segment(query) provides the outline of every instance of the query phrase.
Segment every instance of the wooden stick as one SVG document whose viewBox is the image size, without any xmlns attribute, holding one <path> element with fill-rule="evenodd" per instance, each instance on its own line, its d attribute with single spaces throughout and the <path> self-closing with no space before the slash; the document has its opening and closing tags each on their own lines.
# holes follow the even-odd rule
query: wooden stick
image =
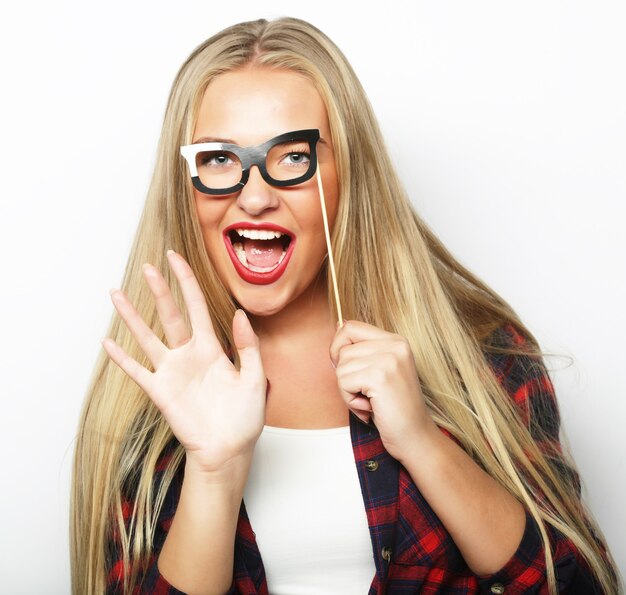
<svg viewBox="0 0 626 595">
<path fill-rule="evenodd" d="M 343 326 L 343 318 L 337 283 L 335 268 L 330 235 L 326 207 L 319 165 L 316 172 L 322 212 L 325 233 L 330 267 L 338 318 L 340 327 Z"/>
</svg>

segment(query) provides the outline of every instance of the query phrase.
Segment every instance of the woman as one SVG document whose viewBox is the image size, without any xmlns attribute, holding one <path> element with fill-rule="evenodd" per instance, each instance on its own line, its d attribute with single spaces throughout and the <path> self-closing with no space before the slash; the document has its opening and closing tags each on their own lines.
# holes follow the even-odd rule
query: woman
<svg viewBox="0 0 626 595">
<path fill-rule="evenodd" d="M 576 470 L 560 449 L 558 410 L 536 341 L 505 302 L 456 262 L 414 213 L 385 152 L 378 127 L 360 84 L 340 51 L 316 28 L 296 19 L 242 23 L 217 34 L 195 50 L 178 73 L 170 95 L 153 179 L 121 290 L 111 291 L 116 313 L 104 345 L 107 355 L 100 359 L 82 417 L 75 458 L 73 501 L 73 584 L 75 593 L 300 593 L 308 589 L 323 593 L 501 592 L 617 592 L 617 577 L 600 532 L 582 506 Z M 346 323 L 337 324 L 318 192 L 323 193 L 332 236 L 339 297 Z"/>
</svg>

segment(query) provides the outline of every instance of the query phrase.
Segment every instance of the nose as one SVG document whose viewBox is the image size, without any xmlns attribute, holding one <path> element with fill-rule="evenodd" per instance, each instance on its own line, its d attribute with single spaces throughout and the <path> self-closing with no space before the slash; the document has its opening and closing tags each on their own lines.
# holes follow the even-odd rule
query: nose
<svg viewBox="0 0 626 595">
<path fill-rule="evenodd" d="M 279 202 L 276 189 L 267 183 L 263 178 L 257 166 L 252 166 L 249 173 L 249 177 L 247 182 L 240 192 L 237 201 L 238 206 L 249 214 L 254 216 L 258 216 L 268 209 L 274 209 L 278 206 Z"/>
</svg>

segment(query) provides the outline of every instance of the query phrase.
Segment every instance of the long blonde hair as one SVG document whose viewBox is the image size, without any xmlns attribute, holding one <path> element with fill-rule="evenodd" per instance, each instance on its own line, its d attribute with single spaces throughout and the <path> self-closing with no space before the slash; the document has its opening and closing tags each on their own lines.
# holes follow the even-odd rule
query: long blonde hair
<svg viewBox="0 0 626 595">
<path fill-rule="evenodd" d="M 164 255 L 170 247 L 188 259 L 205 293 L 218 338 L 226 350 L 231 343 L 231 323 L 236 307 L 209 261 L 199 229 L 189 177 L 177 150 L 191 141 L 200 100 L 207 85 L 217 75 L 251 63 L 300 72 L 314 83 L 327 107 L 340 187 L 340 202 L 332 237 L 344 317 L 361 320 L 406 337 L 411 346 L 425 397 L 436 424 L 448 430 L 489 474 L 524 504 L 538 524 L 544 544 L 550 591 L 556 593 L 555 573 L 546 525 L 551 525 L 573 541 L 607 594 L 617 592 L 617 577 L 599 530 L 577 498 L 571 464 L 560 452 L 542 453 L 511 399 L 487 367 L 483 351 L 486 336 L 509 321 L 526 336 L 534 357 L 541 357 L 535 340 L 505 301 L 458 263 L 414 212 L 389 160 L 376 120 L 361 85 L 342 53 L 323 33 L 302 20 L 287 18 L 269 22 L 262 20 L 238 24 L 223 31 L 196 48 L 178 72 L 169 97 L 153 176 L 122 284 L 144 320 L 165 340 L 151 295 L 142 280 L 141 265 L 149 261 L 159 267 L 171 285 L 176 299 L 182 303 L 177 284 L 172 282 Z M 90 595 L 105 592 L 108 546 L 114 534 L 119 541 L 124 561 L 124 592 L 132 592 L 151 557 L 156 522 L 167 491 L 185 455 L 165 421 L 142 390 L 102 353 L 98 360 L 81 417 L 75 454 L 72 494 L 71 554 L 73 594 Z M 114 315 L 107 333 L 135 359 L 150 366 L 119 317 Z M 173 455 L 155 483 L 155 467 L 167 446 L 173 446 Z M 135 503 L 130 515 L 126 509 L 128 499 Z"/>
</svg>

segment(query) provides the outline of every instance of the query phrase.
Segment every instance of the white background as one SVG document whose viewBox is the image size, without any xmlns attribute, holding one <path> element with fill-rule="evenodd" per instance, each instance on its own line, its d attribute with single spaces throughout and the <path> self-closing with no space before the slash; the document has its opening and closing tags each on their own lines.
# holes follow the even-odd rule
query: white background
<svg viewBox="0 0 626 595">
<path fill-rule="evenodd" d="M 0 447 L 2 466 L 0 553 L 0 591 L 14 595 L 69 593 L 68 498 L 73 441 L 84 392 L 111 312 L 107 289 L 119 283 L 147 186 L 168 91 L 178 67 L 196 45 L 228 24 L 255 18 L 294 15 L 310 20 L 333 38 L 348 56 L 368 92 L 396 162 L 418 210 L 458 258 L 504 296 L 537 335 L 545 349 L 567 356 L 551 360 L 567 435 L 585 481 L 587 499 L 603 529 L 622 570 L 626 567 L 626 539 L 624 433 L 626 384 L 623 359 L 626 293 L 624 228 L 626 191 L 625 3 L 616 1 L 419 1 L 366 5 L 362 2 L 324 3 L 151 1 L 94 3 L 62 1 L 13 4 L 0 18 L 1 134 L 0 246 L 2 250 L 2 315 Z"/>
</svg>

